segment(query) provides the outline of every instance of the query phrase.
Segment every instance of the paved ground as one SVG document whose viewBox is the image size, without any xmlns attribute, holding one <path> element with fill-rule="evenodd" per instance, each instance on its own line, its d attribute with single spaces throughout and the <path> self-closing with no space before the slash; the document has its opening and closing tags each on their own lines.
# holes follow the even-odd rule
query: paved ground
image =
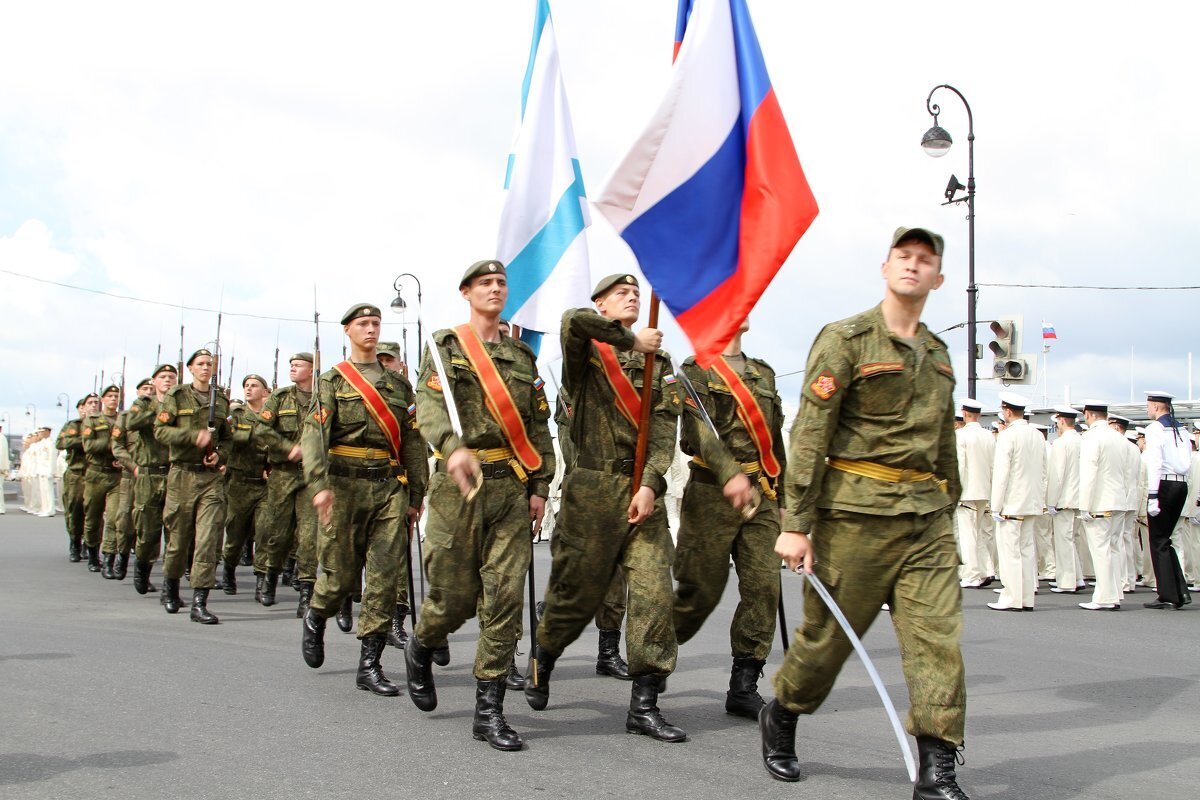
<svg viewBox="0 0 1200 800">
<path fill-rule="evenodd" d="M 508 718 L 527 740 L 525 752 L 501 754 L 471 739 L 473 629 L 452 637 L 452 664 L 437 671 L 440 707 L 423 715 L 405 698 L 378 698 L 354 688 L 357 641 L 329 626 L 326 667 L 311 671 L 301 661 L 293 591 L 281 590 L 282 605 L 264 610 L 246 592 L 230 598 L 218 593 L 209 605 L 223 623 L 206 628 L 164 613 L 154 597 L 138 597 L 127 582 L 106 581 L 67 560 L 62 518 L 39 519 L 17 512 L 10 499 L 9 514 L 0 518 L 0 782 L 2 798 L 368 798 L 407 795 L 436 798 L 646 797 L 649 792 L 691 799 L 744 797 L 907 798 L 906 776 L 881 707 L 859 662 L 852 660 L 821 713 L 801 722 L 798 746 L 809 777 L 802 784 L 777 784 L 760 767 L 756 726 L 723 713 L 734 581 L 708 627 L 681 651 L 680 666 L 660 702 L 670 720 L 690 732 L 690 742 L 670 746 L 622 732 L 629 685 L 593 675 L 595 636 L 590 631 L 558 662 L 550 710 L 535 715 L 518 695 L 509 697 Z M 1041 594 L 1034 614 L 999 614 L 983 608 L 991 592 L 969 591 L 964 645 L 970 698 L 964 785 L 974 798 L 1085 798 L 1194 797 L 1200 778 L 1200 755 L 1192 741 L 1200 711 L 1200 613 L 1144 611 L 1139 593 L 1121 614 L 1074 611 L 1074 599 Z M 907 703 L 894 637 L 884 616 L 865 640 L 899 707 Z M 800 581 L 787 574 L 784 589 L 792 624 L 800 618 Z M 389 648 L 383 665 L 394 678 L 403 679 L 402 656 Z M 536 547 L 538 580 L 548 576 L 548 546 Z M 768 665 L 768 677 L 781 660 L 777 649 Z"/>
</svg>

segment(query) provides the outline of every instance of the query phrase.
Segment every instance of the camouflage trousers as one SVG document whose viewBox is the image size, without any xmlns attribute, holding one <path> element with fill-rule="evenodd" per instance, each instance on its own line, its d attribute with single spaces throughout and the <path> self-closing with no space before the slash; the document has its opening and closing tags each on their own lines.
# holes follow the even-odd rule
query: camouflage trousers
<svg viewBox="0 0 1200 800">
<path fill-rule="evenodd" d="M 614 573 L 608 589 L 594 618 L 596 627 L 601 630 L 620 630 L 627 611 L 627 605 L 628 587 L 623 570 L 617 569 Z"/>
<path fill-rule="evenodd" d="M 310 607 L 313 612 L 326 619 L 336 614 L 345 598 L 353 593 L 363 572 L 362 603 L 357 632 L 359 638 L 388 632 L 395 607 L 396 574 L 402 548 L 404 524 L 409 502 L 407 487 L 392 479 L 378 481 L 330 475 L 329 486 L 335 496 L 329 528 L 318 525 L 317 541 L 322 573 L 316 581 Z"/>
<path fill-rule="evenodd" d="M 255 522 L 255 548 L 254 569 L 256 573 L 281 572 L 290 553 L 295 552 L 297 580 L 314 583 L 317 579 L 318 553 L 317 519 L 312 504 L 312 496 L 305 486 L 299 465 L 274 465 L 267 480 L 265 497 L 258 507 Z"/>
<path fill-rule="evenodd" d="M 177 580 L 182 577 L 188 566 L 189 552 L 194 551 L 191 562 L 190 586 L 194 589 L 211 589 L 214 585 L 220 538 L 225 522 L 226 506 L 224 476 L 216 470 L 193 472 L 173 464 L 167 476 L 164 519 L 168 540 L 163 567 L 163 576 Z"/>
<path fill-rule="evenodd" d="M 730 627 L 730 643 L 733 656 L 765 660 L 770 653 L 775 632 L 780 587 L 779 558 L 773 551 L 780 529 L 779 503 L 764 496 L 755 517 L 748 520 L 726 500 L 721 487 L 693 473 L 683 493 L 674 572 L 677 583 L 674 602 L 675 635 L 682 645 L 694 636 L 720 601 L 729 575 L 729 560 L 733 558 L 738 578 L 739 601 Z"/>
<path fill-rule="evenodd" d="M 132 517 L 133 499 L 133 475 L 123 470 L 118 483 L 115 517 L 112 526 L 108 526 L 107 519 L 104 529 L 104 538 L 102 544 L 102 552 L 106 554 L 126 554 L 132 549 L 134 540 L 134 531 Z"/>
<path fill-rule="evenodd" d="M 137 561 L 152 563 L 157 560 L 160 555 L 164 532 L 163 519 L 166 496 L 167 475 L 150 471 L 154 468 L 139 468 L 139 475 L 134 478 L 132 514 L 136 535 L 135 557 Z"/>
<path fill-rule="evenodd" d="M 468 503 L 450 477 L 440 470 L 431 476 L 428 500 L 429 511 L 424 548 L 425 567 L 428 575 L 428 589 L 415 633 L 426 647 L 445 647 L 448 635 L 461 627 L 469 618 L 479 615 L 479 631 L 473 675 L 479 680 L 494 680 L 505 676 L 515 654 L 516 641 L 520 637 L 526 575 L 532 555 L 529 504 L 525 488 L 515 476 L 484 480 L 482 490 Z"/>
<path fill-rule="evenodd" d="M 79 542 L 83 539 L 85 515 L 84 498 L 84 471 L 80 469 L 68 469 L 63 476 L 63 489 L 64 523 L 70 541 Z"/>
<path fill-rule="evenodd" d="M 259 476 L 247 476 L 234 472 L 229 472 L 226 479 L 227 515 L 225 529 L 225 540 L 223 550 L 223 561 L 228 564 L 237 564 L 247 540 L 255 535 L 256 517 L 257 511 L 267 492 L 266 480 Z"/>
<path fill-rule="evenodd" d="M 673 549 L 662 498 L 657 498 L 652 516 L 640 525 L 631 528 L 626 517 L 631 495 L 628 482 L 610 473 L 576 467 L 564 478 L 563 501 L 555 535 L 551 542 L 552 568 L 545 597 L 546 609 L 537 631 L 539 646 L 557 655 L 578 638 L 599 609 L 612 586 L 614 573 L 622 571 L 628 587 L 626 637 L 630 675 L 669 675 L 676 667 L 677 645 L 672 617 L 673 590 L 671 576 Z"/>
<path fill-rule="evenodd" d="M 119 491 L 121 475 L 120 471 L 111 472 L 89 467 L 83 481 L 84 528 L 83 533 L 84 542 L 90 547 L 99 547 L 102 542 L 115 542 L 117 521 L 119 512 Z M 116 552 L 110 548 L 105 552 Z"/>
<path fill-rule="evenodd" d="M 964 739 L 966 692 L 960 642 L 962 629 L 961 592 L 958 582 L 958 558 L 949 509 L 922 515 L 878 516 L 822 509 L 812 535 L 817 572 L 859 636 L 863 635 L 888 602 L 911 701 L 905 728 L 914 736 L 933 736 L 959 747 Z M 805 583 L 804 620 L 774 680 L 776 697 L 783 706 L 795 713 L 813 714 L 826 698 L 853 647 L 819 596 Z"/>
</svg>

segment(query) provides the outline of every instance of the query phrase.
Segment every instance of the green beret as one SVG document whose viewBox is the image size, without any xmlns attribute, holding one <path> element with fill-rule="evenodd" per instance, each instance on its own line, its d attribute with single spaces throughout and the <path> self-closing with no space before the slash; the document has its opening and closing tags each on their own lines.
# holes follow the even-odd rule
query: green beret
<svg viewBox="0 0 1200 800">
<path fill-rule="evenodd" d="M 341 324 L 346 325 L 356 319 L 366 317 L 381 317 L 382 315 L 378 307 L 367 303 L 351 306 L 343 315 L 341 319 Z"/>
<path fill-rule="evenodd" d="M 289 359 L 289 362 L 298 360 L 307 362 L 313 365 L 314 361 L 314 357 L 312 353 L 308 352 L 301 352 L 293 354 Z"/>
<path fill-rule="evenodd" d="M 112 384 L 107 386 L 101 391 L 100 396 L 102 397 L 110 393 L 115 393 L 119 395 L 121 391 L 120 387 L 114 384 Z"/>
<path fill-rule="evenodd" d="M 152 377 L 157 377 L 160 373 L 167 372 L 177 375 L 178 373 L 177 367 L 173 364 L 165 363 L 157 366 L 153 373 Z"/>
<path fill-rule="evenodd" d="M 136 389 L 140 390 L 144 386 L 152 385 L 152 378 L 144 378 L 137 384 Z"/>
<path fill-rule="evenodd" d="M 464 274 L 460 282 L 459 288 L 461 289 L 468 285 L 475 278 L 483 275 L 492 274 L 506 275 L 505 266 L 499 260 L 490 259 L 478 261 L 471 265 Z"/>
<path fill-rule="evenodd" d="M 271 384 L 258 374 L 250 373 L 245 376 L 242 382 L 243 389 L 245 386 L 246 382 L 252 379 L 258 381 L 265 388 L 269 389 Z"/>
<path fill-rule="evenodd" d="M 942 236 L 924 228 L 914 228 L 900 227 L 895 230 L 889 247 L 894 248 L 902 241 L 911 239 L 926 242 L 938 257 L 943 256 L 944 246 L 944 240 Z"/>
<path fill-rule="evenodd" d="M 591 296 L 591 300 L 595 301 L 604 294 L 617 285 L 626 285 L 639 286 L 637 279 L 631 274 L 620 273 L 611 275 L 601 279 L 594 289 Z"/>
<path fill-rule="evenodd" d="M 376 351 L 378 355 L 388 355 L 398 359 L 400 358 L 400 344 L 397 342 L 387 341 L 389 342 L 380 342 L 377 344 Z"/>
<path fill-rule="evenodd" d="M 191 366 L 196 359 L 203 356 L 213 357 L 213 353 L 207 348 L 200 348 L 192 354 L 186 362 L 186 366 Z"/>
</svg>

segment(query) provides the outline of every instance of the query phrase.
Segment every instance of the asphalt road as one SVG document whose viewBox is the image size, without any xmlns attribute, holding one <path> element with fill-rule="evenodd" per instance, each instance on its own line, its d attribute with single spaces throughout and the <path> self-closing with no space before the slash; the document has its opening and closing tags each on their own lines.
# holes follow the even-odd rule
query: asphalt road
<svg viewBox="0 0 1200 800">
<path fill-rule="evenodd" d="M 775 783 L 761 767 L 757 726 L 722 711 L 729 665 L 727 631 L 736 596 L 733 573 L 723 602 L 699 636 L 681 649 L 679 668 L 659 702 L 669 720 L 690 732 L 688 743 L 667 745 L 623 732 L 629 685 L 593 674 L 596 637 L 590 629 L 558 662 L 549 710 L 535 714 L 516 693 L 506 703 L 507 718 L 527 741 L 521 753 L 500 753 L 471 738 L 473 627 L 451 637 L 452 664 L 436 671 L 440 705 L 431 715 L 418 711 L 405 696 L 384 699 L 354 688 L 358 641 L 328 626 L 326 666 L 312 671 L 300 659 L 294 591 L 280 589 L 281 605 L 262 609 L 246 589 L 234 598 L 216 592 L 209 604 L 222 624 L 205 627 L 164 613 L 154 596 L 141 597 L 125 582 L 107 581 L 68 560 L 61 516 L 42 520 L 19 512 L 10 501 L 0 534 L 0 798 L 355 798 L 406 796 L 441 798 L 663 797 L 728 800 L 732 797 L 907 798 L 911 795 L 897 745 L 862 665 L 853 656 L 824 708 L 799 726 L 798 748 L 808 779 L 798 784 Z M 1035 614 L 1000 614 L 983 608 L 993 593 L 967 590 L 965 643 L 969 693 L 966 759 L 959 779 L 972 798 L 1077 798 L 1194 797 L 1200 780 L 1200 757 L 1193 742 L 1200 713 L 1200 613 L 1143 610 L 1144 591 L 1119 614 L 1075 611 L 1076 599 L 1041 593 Z M 884 614 L 865 640 L 902 714 L 908 703 L 894 636 Z M 800 578 L 784 575 L 790 623 L 800 620 Z M 389 647 L 384 657 L 385 672 L 403 681 L 402 655 Z M 538 579 L 548 577 L 549 546 L 536 547 Z M 783 657 L 777 645 L 766 670 L 769 678 Z"/>
</svg>

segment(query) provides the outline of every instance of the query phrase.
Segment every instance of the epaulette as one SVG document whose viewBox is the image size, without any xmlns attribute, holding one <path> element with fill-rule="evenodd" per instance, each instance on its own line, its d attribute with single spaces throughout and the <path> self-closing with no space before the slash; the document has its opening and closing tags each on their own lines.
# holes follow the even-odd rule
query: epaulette
<svg viewBox="0 0 1200 800">
<path fill-rule="evenodd" d="M 445 329 L 441 329 L 433 333 L 433 338 L 436 343 L 440 345 L 445 344 L 450 339 L 456 339 L 457 337 L 454 330 L 450 328 Z"/>
<path fill-rule="evenodd" d="M 826 330 L 833 330 L 845 339 L 850 339 L 867 332 L 872 329 L 873 325 L 872 321 L 869 317 L 870 312 L 865 312 L 826 326 Z"/>
<path fill-rule="evenodd" d="M 948 349 L 946 342 L 937 335 L 922 324 L 925 334 L 935 342 L 940 345 L 942 349 Z"/>
<path fill-rule="evenodd" d="M 187 384 L 179 383 L 169 389 L 166 396 L 173 396 L 177 394 L 190 385 L 191 384 Z"/>
<path fill-rule="evenodd" d="M 774 372 L 773 368 L 763 359 L 753 357 L 749 357 L 748 361 L 752 362 L 765 372 L 773 376 Z"/>
</svg>

